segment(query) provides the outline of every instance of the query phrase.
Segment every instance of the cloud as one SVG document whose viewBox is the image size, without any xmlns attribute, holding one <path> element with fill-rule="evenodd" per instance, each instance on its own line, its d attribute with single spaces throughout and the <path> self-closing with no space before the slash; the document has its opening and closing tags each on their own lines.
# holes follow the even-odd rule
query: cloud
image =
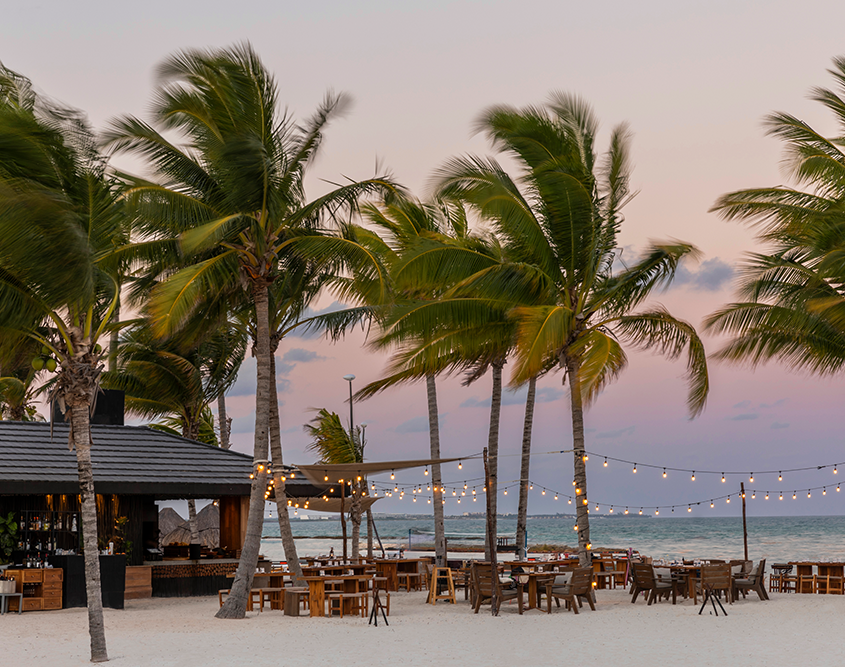
<svg viewBox="0 0 845 667">
<path fill-rule="evenodd" d="M 255 410 L 250 413 L 241 417 L 233 418 L 231 426 L 231 433 L 247 433 L 254 432 L 255 426 Z"/>
<path fill-rule="evenodd" d="M 772 429 L 782 429 L 789 428 L 790 424 L 786 423 L 774 422 L 771 426 Z"/>
<path fill-rule="evenodd" d="M 631 426 L 612 431 L 602 432 L 596 434 L 596 437 L 600 439 L 611 439 L 633 434 L 635 430 L 635 426 Z"/>
<path fill-rule="evenodd" d="M 780 407 L 784 405 L 788 399 L 784 398 L 776 401 L 770 404 L 761 403 L 759 407 L 764 409 Z"/>
<path fill-rule="evenodd" d="M 742 409 L 751 407 L 752 403 L 750 400 L 744 400 L 732 406 L 735 409 Z"/>
<path fill-rule="evenodd" d="M 522 387 L 516 390 L 512 390 L 506 389 L 502 394 L 502 406 L 517 405 L 524 405 L 527 397 L 527 387 Z M 564 390 L 554 387 L 546 387 L 536 390 L 535 403 L 546 403 L 555 401 L 564 395 Z M 490 408 L 492 403 L 492 397 L 479 398 L 474 396 L 463 401 L 459 407 L 463 407 L 468 408 L 477 407 Z"/>
<path fill-rule="evenodd" d="M 686 287 L 693 290 L 704 291 L 716 291 L 721 289 L 729 283 L 733 277 L 734 273 L 733 266 L 716 257 L 705 261 L 694 271 L 681 264 L 672 283 L 672 287 Z"/>
<path fill-rule="evenodd" d="M 419 417 L 415 417 L 400 424 L 391 430 L 397 433 L 404 434 L 422 432 L 427 432 L 429 428 L 429 421 L 427 416 L 421 416 Z M 446 414 L 441 414 L 439 417 L 439 423 L 441 428 L 445 420 Z"/>
<path fill-rule="evenodd" d="M 289 375 L 291 371 L 295 368 L 295 364 L 287 363 L 283 361 L 276 361 L 276 367 L 277 377 Z"/>
<path fill-rule="evenodd" d="M 727 418 L 735 421 L 742 421 L 753 420 L 757 419 L 760 415 L 753 413 L 745 413 Z"/>
<path fill-rule="evenodd" d="M 324 360 L 327 358 L 320 355 L 313 351 L 302 348 L 290 348 L 282 357 L 282 362 L 305 363 L 316 361 Z"/>
</svg>

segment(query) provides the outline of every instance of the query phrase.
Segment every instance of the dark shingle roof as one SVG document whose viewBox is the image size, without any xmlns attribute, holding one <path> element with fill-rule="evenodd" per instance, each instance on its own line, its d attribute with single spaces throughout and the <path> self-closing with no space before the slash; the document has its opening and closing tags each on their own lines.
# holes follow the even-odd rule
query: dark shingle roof
<svg viewBox="0 0 845 667">
<path fill-rule="evenodd" d="M 104 494 L 136 494 L 153 495 L 159 498 L 212 498 L 224 495 L 249 495 L 252 457 L 168 434 L 142 426 L 118 426 L 92 425 L 92 460 L 96 492 Z M 68 449 L 68 425 L 54 424 L 51 439 L 50 424 L 0 421 L 0 494 L 14 494 L 79 493 L 76 452 Z"/>
</svg>

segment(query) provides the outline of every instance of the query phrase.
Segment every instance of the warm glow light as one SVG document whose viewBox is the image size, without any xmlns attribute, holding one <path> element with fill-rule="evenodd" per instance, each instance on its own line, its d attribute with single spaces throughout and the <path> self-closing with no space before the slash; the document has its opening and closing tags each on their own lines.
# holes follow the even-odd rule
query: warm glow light
<svg viewBox="0 0 845 667">
<path fill-rule="evenodd" d="M 626 508 L 624 512 L 625 516 L 626 515 L 630 512 L 629 511 L 627 507 Z"/>
<path fill-rule="evenodd" d="M 689 512 L 693 511 L 691 510 L 691 506 L 688 507 L 688 512 Z"/>
<path fill-rule="evenodd" d="M 713 508 L 714 506 L 714 501 L 711 500 L 710 507 Z"/>
<path fill-rule="evenodd" d="M 427 476 L 428 476 L 429 472 L 427 466 L 424 471 L 424 475 Z"/>
<path fill-rule="evenodd" d="M 752 472 L 749 479 L 750 483 L 753 483 L 754 481 L 754 477 Z"/>
<path fill-rule="evenodd" d="M 459 461 L 458 468 L 461 469 L 462 469 L 462 463 L 463 462 Z"/>
<path fill-rule="evenodd" d="M 656 509 L 655 511 L 655 515 L 659 515 L 659 509 Z"/>
<path fill-rule="evenodd" d="M 588 501 L 585 497 L 583 500 L 583 504 L 586 505 L 588 504 Z"/>
<path fill-rule="evenodd" d="M 605 458 L 604 463 L 604 467 L 608 467 L 608 462 L 607 458 Z"/>
<path fill-rule="evenodd" d="M 794 492 L 793 495 L 793 499 L 796 499 L 797 497 L 796 492 Z"/>
<path fill-rule="evenodd" d="M 395 475 L 393 471 L 391 473 L 391 480 L 394 480 L 395 479 Z"/>
<path fill-rule="evenodd" d="M 811 493 L 808 489 L 807 497 L 808 499 L 811 498 Z"/>
<path fill-rule="evenodd" d="M 557 493 L 554 497 L 554 498 L 557 502 L 558 499 L 558 497 Z"/>
<path fill-rule="evenodd" d="M 834 474 L 838 474 L 838 470 L 836 466 L 835 465 L 833 472 Z"/>
<path fill-rule="evenodd" d="M 691 477 L 691 481 L 695 481 L 695 474 L 693 470 Z"/>
<path fill-rule="evenodd" d="M 781 472 L 779 472 L 778 481 L 782 481 L 782 476 Z"/>
<path fill-rule="evenodd" d="M 725 484 L 726 480 L 724 473 L 722 473 L 722 475 L 721 480 L 723 484 L 724 482 Z"/>
<path fill-rule="evenodd" d="M 766 493 L 765 498 L 767 500 L 769 499 L 769 495 L 767 491 Z"/>
<path fill-rule="evenodd" d="M 643 513 L 642 507 L 639 511 L 639 515 L 642 515 Z"/>
<path fill-rule="evenodd" d="M 542 491 L 542 495 L 546 495 L 546 491 L 544 488 Z"/>
<path fill-rule="evenodd" d="M 783 496 L 782 491 L 779 496 L 779 500 L 783 500 Z"/>
<path fill-rule="evenodd" d="M 633 471 L 633 473 L 636 473 L 637 472 L 637 468 L 636 464 L 634 464 Z"/>
<path fill-rule="evenodd" d="M 570 498 L 568 498 L 568 504 L 572 505 L 570 504 L 572 504 L 572 499 Z"/>
<path fill-rule="evenodd" d="M 667 476 L 666 470 L 664 467 L 663 471 L 663 475 L 662 473 L 663 478 L 666 478 Z"/>
</svg>

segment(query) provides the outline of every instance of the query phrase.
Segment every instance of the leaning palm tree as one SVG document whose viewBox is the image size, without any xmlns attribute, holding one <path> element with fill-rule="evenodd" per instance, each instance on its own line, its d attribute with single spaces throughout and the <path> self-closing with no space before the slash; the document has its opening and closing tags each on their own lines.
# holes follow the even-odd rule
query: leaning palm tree
<svg viewBox="0 0 845 667">
<path fill-rule="evenodd" d="M 718 358 L 753 365 L 776 359 L 795 369 L 825 375 L 840 373 L 845 365 L 845 232 L 845 143 L 841 137 L 828 139 L 801 120 L 787 113 L 775 113 L 766 118 L 768 132 L 786 143 L 786 166 L 803 190 L 784 187 L 758 188 L 730 193 L 718 199 L 714 209 L 727 219 L 748 221 L 757 227 L 759 240 L 768 245 L 769 252 L 750 254 L 741 268 L 738 296 L 741 300 L 726 306 L 709 317 L 706 324 L 714 332 L 732 334 L 732 339 L 717 354 Z M 845 56 L 834 60 L 833 75 L 838 85 L 839 91 L 815 88 L 810 97 L 832 111 L 841 132 L 845 130 Z"/>
<path fill-rule="evenodd" d="M 673 359 L 687 351 L 687 376 L 691 385 L 688 406 L 694 416 L 703 409 L 709 386 L 704 348 L 694 328 L 658 306 L 634 312 L 658 286 L 669 284 L 682 257 L 696 254 L 693 247 L 679 242 L 652 244 L 640 260 L 617 271 L 615 265 L 621 251 L 616 239 L 623 219 L 620 211 L 629 198 L 628 131 L 623 125 L 612 130 L 610 148 L 602 165 L 597 165 L 593 146 L 598 124 L 590 108 L 577 97 L 555 93 L 547 106 L 526 108 L 496 107 L 484 112 L 478 124 L 498 149 L 517 164 L 520 174 L 514 179 L 495 159 L 470 156 L 452 159 L 438 172 L 436 185 L 441 196 L 462 200 L 492 226 L 503 247 L 503 260 L 481 257 L 456 247 L 433 263 L 422 258 L 413 268 L 421 281 L 446 280 L 451 272 L 464 273 L 468 262 L 478 266 L 475 276 L 462 280 L 435 302 L 409 313 L 396 325 L 417 331 L 433 326 L 444 317 L 477 329 L 490 317 L 490 310 L 505 309 L 518 328 L 511 384 L 520 385 L 548 369 L 551 360 L 556 361 L 569 381 L 572 425 L 580 561 L 588 564 L 590 544 L 585 458 L 584 407 L 626 367 L 627 359 L 622 342 L 643 349 L 655 349 Z"/>
<path fill-rule="evenodd" d="M 271 349 L 268 288 L 279 275 L 279 262 L 293 252 L 326 266 L 337 266 L 343 261 L 366 264 L 371 258 L 363 249 L 343 238 L 319 233 L 319 224 L 355 208 L 359 195 L 391 189 L 388 180 L 379 178 L 345 185 L 310 203 L 306 203 L 303 182 L 305 170 L 320 147 L 326 124 L 347 106 L 347 97 L 330 94 L 311 120 L 300 128 L 278 113 L 276 83 L 249 44 L 212 51 L 190 50 L 171 57 L 159 68 L 160 81 L 153 112 L 155 127 L 131 117 L 116 121 L 109 135 L 109 146 L 145 157 L 159 182 L 128 178 L 127 199 L 134 209 L 144 241 L 140 250 L 148 257 L 157 243 L 169 251 L 176 239 L 179 252 L 172 266 L 162 266 L 165 279 L 152 289 L 149 310 L 157 335 L 170 336 L 213 295 L 245 291 L 255 328 L 254 351 L 257 363 L 256 416 L 253 453 L 255 470 L 245 540 L 231 595 L 216 616 L 223 618 L 243 618 L 259 553 L 267 473 L 271 386 Z M 173 144 L 162 133 L 176 133 L 184 146 Z"/>
<path fill-rule="evenodd" d="M 338 415 L 321 408 L 310 423 L 305 425 L 305 430 L 312 437 L 312 442 L 307 449 L 319 455 L 321 464 L 339 464 L 362 463 L 365 444 L 362 428 L 351 425 L 349 430 L 344 428 Z M 356 560 L 359 556 L 360 528 L 363 511 L 363 498 L 366 494 L 366 481 L 360 478 L 344 482 L 350 487 L 351 497 L 349 516 L 352 523 L 352 558 Z M 344 559 L 346 556 L 346 541 L 344 536 Z M 345 518 L 341 512 L 341 523 L 345 525 Z M 346 491 L 341 488 L 341 499 Z"/>
<path fill-rule="evenodd" d="M 119 294 L 111 251 L 127 241 L 125 219 L 115 201 L 115 190 L 105 176 L 105 161 L 96 153 L 94 137 L 82 112 L 61 106 L 34 93 L 27 79 L 0 66 L 0 294 L 1 358 L 31 339 L 46 348 L 58 365 L 50 396 L 70 417 L 69 445 L 77 451 L 91 657 L 94 662 L 108 661 L 103 622 L 97 530 L 97 512 L 91 456 L 90 409 L 98 388 L 103 365 L 98 341 L 106 337 Z"/>
</svg>

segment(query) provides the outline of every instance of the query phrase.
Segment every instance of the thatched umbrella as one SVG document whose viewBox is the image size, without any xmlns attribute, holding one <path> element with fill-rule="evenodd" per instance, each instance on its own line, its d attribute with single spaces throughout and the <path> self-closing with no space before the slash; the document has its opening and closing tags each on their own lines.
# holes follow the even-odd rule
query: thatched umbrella
<svg viewBox="0 0 845 667">
<path fill-rule="evenodd" d="M 159 546 L 170 543 L 165 541 L 161 538 L 167 535 L 186 522 L 173 508 L 165 508 L 160 510 L 158 519 L 159 531 Z"/>
<path fill-rule="evenodd" d="M 210 503 L 197 514 L 197 527 L 199 532 L 200 544 L 211 549 L 218 548 L 220 543 L 219 516 L 219 508 Z M 161 529 L 163 536 L 161 540 L 162 545 L 179 544 L 191 544 L 191 535 L 189 523 L 183 520 L 179 524 L 166 533 Z M 175 516 L 179 516 L 174 512 Z"/>
</svg>

